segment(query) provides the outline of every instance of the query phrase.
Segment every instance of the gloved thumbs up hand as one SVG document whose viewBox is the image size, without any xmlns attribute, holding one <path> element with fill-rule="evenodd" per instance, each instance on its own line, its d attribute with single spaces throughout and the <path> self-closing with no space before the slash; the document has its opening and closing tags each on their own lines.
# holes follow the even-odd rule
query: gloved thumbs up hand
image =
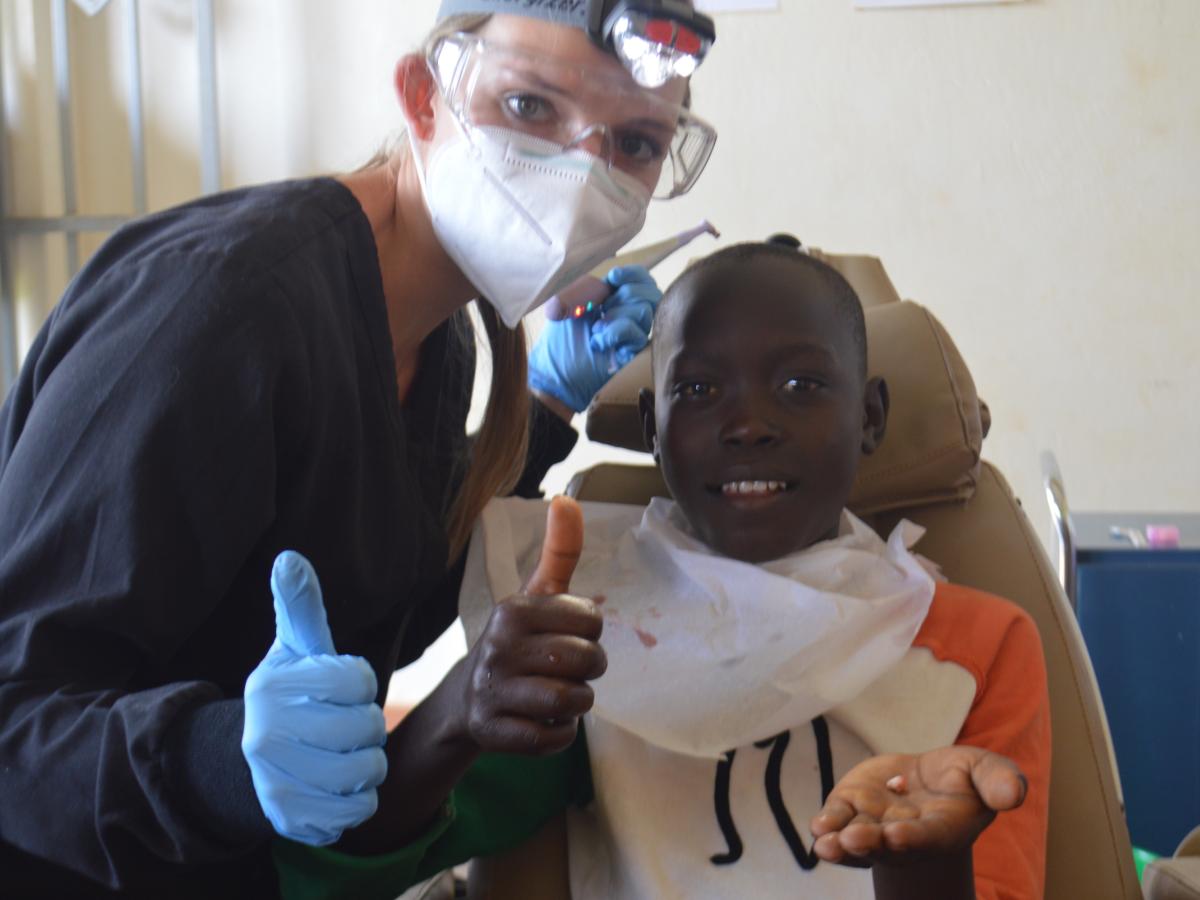
<svg viewBox="0 0 1200 900">
<path fill-rule="evenodd" d="M 336 655 L 328 625 L 321 592 L 315 571 L 305 557 L 293 551 L 285 551 L 276 557 L 271 576 L 271 587 L 275 609 L 277 641 L 298 656 Z"/>
<path fill-rule="evenodd" d="M 583 514 L 575 501 L 560 497 L 553 500 L 548 511 L 547 530 L 538 567 L 522 592 L 497 603 L 478 642 L 471 649 L 459 670 L 465 677 L 457 708 L 462 711 L 461 729 L 480 750 L 542 755 L 566 749 L 575 739 L 579 717 L 592 707 L 593 692 L 587 681 L 600 677 L 606 668 L 606 658 L 599 641 L 603 621 L 593 601 L 566 593 L 583 546 Z"/>
<path fill-rule="evenodd" d="M 245 717 L 242 746 L 261 807 L 276 831 L 284 837 L 311 845 L 325 845 L 338 841 L 344 830 L 360 824 L 372 816 L 378 805 L 376 788 L 383 782 L 388 767 L 382 746 L 387 734 L 382 710 L 376 702 L 377 682 L 373 671 L 363 658 L 336 654 L 327 621 L 319 583 L 311 564 L 299 554 L 288 550 L 276 558 L 271 578 L 277 625 L 276 638 L 263 660 L 247 679 L 244 695 Z"/>
</svg>

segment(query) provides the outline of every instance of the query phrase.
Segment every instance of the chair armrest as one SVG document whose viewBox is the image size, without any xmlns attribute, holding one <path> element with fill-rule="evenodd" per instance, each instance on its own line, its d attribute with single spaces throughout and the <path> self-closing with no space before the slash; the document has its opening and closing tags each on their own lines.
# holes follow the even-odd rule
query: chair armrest
<svg viewBox="0 0 1200 900">
<path fill-rule="evenodd" d="M 1157 860 L 1145 869 L 1143 889 L 1147 900 L 1200 900 L 1200 827 L 1196 827 L 1181 843 L 1173 858 Z"/>
<path fill-rule="evenodd" d="M 1200 900 L 1200 857 L 1192 856 L 1156 860 L 1146 868 L 1143 887 L 1146 900 Z"/>
</svg>

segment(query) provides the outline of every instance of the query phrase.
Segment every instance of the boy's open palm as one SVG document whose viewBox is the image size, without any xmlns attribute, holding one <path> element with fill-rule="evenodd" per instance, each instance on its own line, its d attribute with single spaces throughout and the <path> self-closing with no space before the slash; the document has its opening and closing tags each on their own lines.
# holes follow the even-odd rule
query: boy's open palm
<svg viewBox="0 0 1200 900">
<path fill-rule="evenodd" d="M 850 865 L 901 864 L 961 850 L 970 846 L 998 812 L 1019 807 L 1025 798 L 1026 782 L 1016 765 L 1005 757 L 979 748 L 956 745 L 916 755 L 886 755 L 870 758 L 852 769 L 835 786 L 821 812 L 811 821 L 816 853 L 823 860 Z"/>
</svg>

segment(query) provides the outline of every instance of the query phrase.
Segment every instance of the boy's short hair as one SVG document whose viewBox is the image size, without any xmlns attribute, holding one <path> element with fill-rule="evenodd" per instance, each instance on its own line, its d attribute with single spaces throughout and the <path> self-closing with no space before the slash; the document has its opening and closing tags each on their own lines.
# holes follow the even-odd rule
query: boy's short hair
<svg viewBox="0 0 1200 900">
<path fill-rule="evenodd" d="M 823 280 L 829 289 L 829 295 L 850 332 L 861 375 L 867 375 L 867 338 L 862 304 L 853 288 L 843 276 L 829 265 L 809 255 L 801 249 L 799 243 L 773 238 L 766 242 L 745 242 L 722 249 L 693 263 L 667 288 L 655 316 L 653 330 L 654 334 L 661 334 L 671 320 L 676 303 L 672 302 L 680 287 L 698 275 L 723 265 L 748 263 L 760 257 L 775 258 L 805 267 Z"/>
</svg>

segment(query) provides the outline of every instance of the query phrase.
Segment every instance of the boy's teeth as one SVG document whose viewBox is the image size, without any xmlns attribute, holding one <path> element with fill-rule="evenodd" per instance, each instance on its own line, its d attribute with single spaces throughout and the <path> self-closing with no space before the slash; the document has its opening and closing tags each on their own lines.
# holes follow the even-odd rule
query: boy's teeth
<svg viewBox="0 0 1200 900">
<path fill-rule="evenodd" d="M 764 494 L 778 492 L 786 489 L 786 482 L 776 481 L 746 481 L 729 482 L 722 485 L 722 492 L 727 495 L 748 494 Z"/>
</svg>

